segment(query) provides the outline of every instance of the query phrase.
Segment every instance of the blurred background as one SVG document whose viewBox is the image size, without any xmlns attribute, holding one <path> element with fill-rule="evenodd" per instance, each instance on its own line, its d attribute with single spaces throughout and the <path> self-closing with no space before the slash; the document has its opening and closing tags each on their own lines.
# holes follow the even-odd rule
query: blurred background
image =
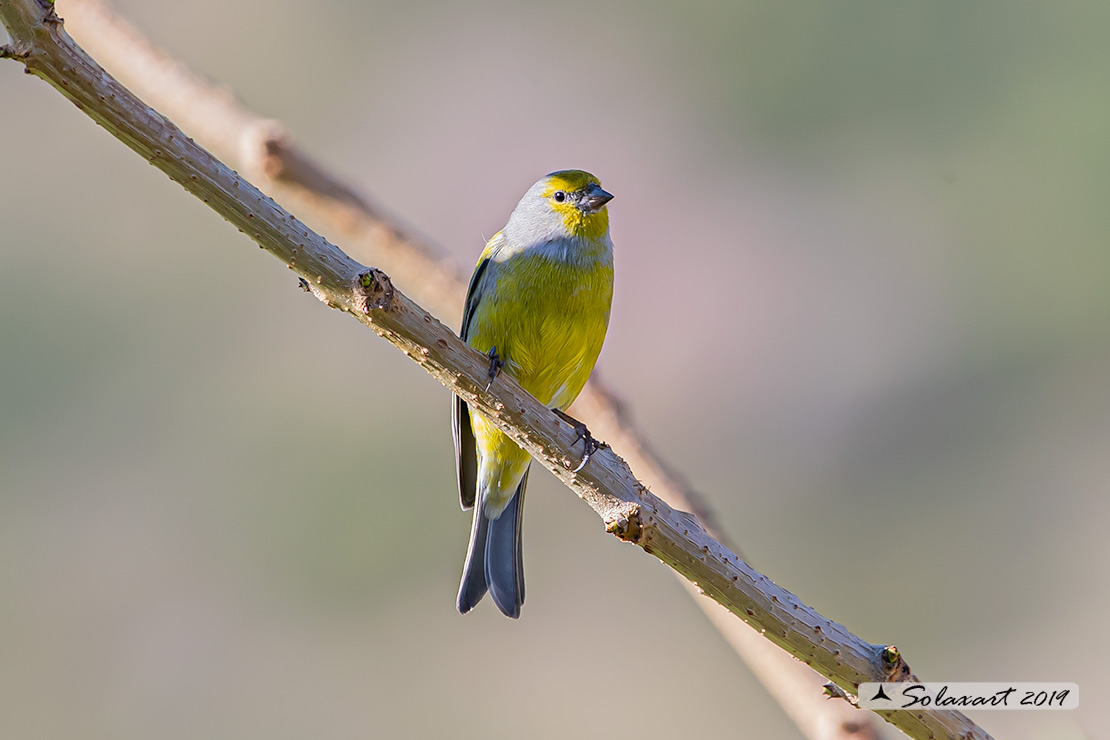
<svg viewBox="0 0 1110 740">
<path fill-rule="evenodd" d="M 599 366 L 653 443 L 718 508 L 725 528 L 759 569 L 868 641 L 898 644 L 919 676 L 932 680 L 1078 681 L 1085 706 L 1077 712 L 982 712 L 970 715 L 999 738 L 1092 738 L 1105 674 L 1097 655 L 1106 611 L 1110 472 L 1110 93 L 1110 5 L 1037 3 L 478 2 L 115 2 L 117 9 L 168 50 L 290 128 L 304 148 L 468 267 L 532 181 L 554 168 L 588 168 L 610 189 L 618 282 L 608 342 Z M 296 277 L 13 62 L 0 63 L 0 712 L 3 738 L 486 738 L 799 736 L 662 564 L 604 534 L 596 516 L 543 471 L 532 477 L 525 529 L 529 600 L 519 623 L 503 619 L 488 602 L 464 619 L 453 606 L 471 519 L 457 508 L 447 391 L 374 334 L 298 291 Z"/>
</svg>

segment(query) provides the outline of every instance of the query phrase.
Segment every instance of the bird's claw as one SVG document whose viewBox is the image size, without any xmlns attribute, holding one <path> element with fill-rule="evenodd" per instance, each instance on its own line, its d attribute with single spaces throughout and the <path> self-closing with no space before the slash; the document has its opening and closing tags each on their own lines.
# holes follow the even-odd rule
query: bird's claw
<svg viewBox="0 0 1110 740">
<path fill-rule="evenodd" d="M 574 428 L 578 435 L 576 440 L 582 440 L 584 444 L 584 455 L 578 466 L 570 472 L 577 473 L 583 469 L 590 459 L 592 455 L 602 448 L 609 447 L 606 443 L 600 442 L 594 438 L 585 424 L 559 410 L 555 409 L 554 413 Z"/>
<path fill-rule="evenodd" d="M 490 364 L 488 374 L 489 381 L 485 389 L 487 392 L 494 381 L 500 373 L 505 362 L 500 358 L 495 345 L 488 353 Z"/>
</svg>

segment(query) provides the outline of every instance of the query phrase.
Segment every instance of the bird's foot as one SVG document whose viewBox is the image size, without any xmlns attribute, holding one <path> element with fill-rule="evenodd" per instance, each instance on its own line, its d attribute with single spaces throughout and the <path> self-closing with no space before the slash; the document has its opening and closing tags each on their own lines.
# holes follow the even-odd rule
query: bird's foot
<svg viewBox="0 0 1110 740">
<path fill-rule="evenodd" d="M 582 440 L 584 444 L 584 454 L 583 458 L 577 467 L 570 472 L 577 473 L 583 469 L 593 454 L 600 450 L 609 446 L 607 443 L 598 441 L 594 438 L 585 424 L 578 420 L 557 409 L 553 409 L 554 413 L 574 428 L 578 435 L 576 440 Z"/>
<path fill-rule="evenodd" d="M 490 363 L 488 374 L 489 381 L 485 390 L 488 391 L 494 381 L 500 373 L 504 365 L 504 361 L 500 357 L 495 346 L 489 350 L 488 356 Z"/>
</svg>

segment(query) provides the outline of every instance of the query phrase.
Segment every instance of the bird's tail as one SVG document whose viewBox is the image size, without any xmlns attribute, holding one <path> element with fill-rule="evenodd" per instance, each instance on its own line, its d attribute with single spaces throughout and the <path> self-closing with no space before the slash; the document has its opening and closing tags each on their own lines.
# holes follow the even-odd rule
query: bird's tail
<svg viewBox="0 0 1110 740">
<path fill-rule="evenodd" d="M 488 590 L 499 609 L 508 617 L 518 618 L 525 595 L 522 550 L 522 512 L 527 476 L 526 472 L 509 503 L 497 519 L 487 518 L 481 501 L 475 508 L 473 526 L 457 602 L 459 613 L 466 613 L 475 607 Z"/>
</svg>

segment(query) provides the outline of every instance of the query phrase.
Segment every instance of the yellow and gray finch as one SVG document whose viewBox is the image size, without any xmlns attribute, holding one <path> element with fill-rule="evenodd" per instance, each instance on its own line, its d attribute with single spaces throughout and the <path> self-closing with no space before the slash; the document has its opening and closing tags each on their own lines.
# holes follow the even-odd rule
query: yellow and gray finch
<svg viewBox="0 0 1110 740">
<path fill-rule="evenodd" d="M 592 174 L 571 170 L 551 173 L 534 184 L 523 196 L 503 229 L 489 240 L 472 275 L 465 306 L 461 334 L 468 345 L 490 356 L 490 382 L 502 368 L 545 405 L 561 414 L 574 401 L 587 381 L 601 349 L 609 320 L 613 281 L 613 259 L 606 205 L 612 197 Z M 453 408 L 453 432 L 462 508 L 476 508 L 457 604 L 460 613 L 470 612 L 488 590 L 499 609 L 509 617 L 518 618 L 525 595 L 521 543 L 522 508 L 531 457 L 514 442 L 456 396 Z M 596 445 L 583 426 L 577 425 L 588 455 Z"/>
</svg>

